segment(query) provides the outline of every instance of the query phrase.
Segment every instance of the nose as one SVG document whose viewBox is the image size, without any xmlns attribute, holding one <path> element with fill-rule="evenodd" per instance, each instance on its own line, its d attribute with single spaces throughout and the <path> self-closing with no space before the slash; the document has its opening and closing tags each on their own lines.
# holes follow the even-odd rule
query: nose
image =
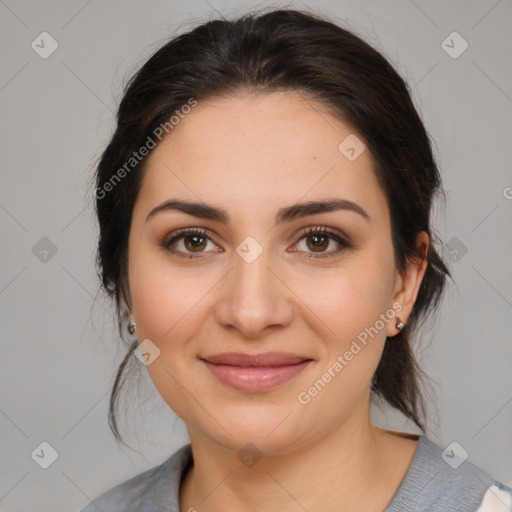
<svg viewBox="0 0 512 512">
<path fill-rule="evenodd" d="M 245 260 L 235 252 L 233 256 L 233 266 L 223 280 L 222 291 L 215 308 L 216 319 L 224 328 L 237 329 L 245 338 L 260 339 L 274 329 L 284 328 L 292 322 L 294 308 L 292 300 L 293 294 L 286 285 L 283 277 L 279 275 L 278 265 L 273 265 L 265 250 L 256 260 L 249 262 Z"/>
</svg>

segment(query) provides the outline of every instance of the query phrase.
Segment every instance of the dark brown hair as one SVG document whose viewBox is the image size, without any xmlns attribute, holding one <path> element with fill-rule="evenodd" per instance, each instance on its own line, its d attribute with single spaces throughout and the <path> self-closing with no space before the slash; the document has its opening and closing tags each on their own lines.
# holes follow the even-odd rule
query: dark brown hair
<svg viewBox="0 0 512 512">
<path fill-rule="evenodd" d="M 430 213 L 435 192 L 442 192 L 440 175 L 433 156 L 430 139 L 415 108 L 407 85 L 384 56 L 353 33 L 316 14 L 310 12 L 285 9 L 256 14 L 247 14 L 235 20 L 212 20 L 174 38 L 158 49 L 128 81 L 119 107 L 115 133 L 100 158 L 96 174 L 96 210 L 100 231 L 97 256 L 97 267 L 102 287 L 115 302 L 120 336 L 124 334 L 128 317 L 129 297 L 127 278 L 127 246 L 133 208 L 139 190 L 146 157 L 127 171 L 126 163 L 156 130 L 192 99 L 198 102 L 235 95 L 241 92 L 266 93 L 277 91 L 295 91 L 307 98 L 320 102 L 332 113 L 350 124 L 368 147 L 375 163 L 375 173 L 387 199 L 391 215 L 393 244 L 397 269 L 404 270 L 412 260 L 425 257 L 416 248 L 416 234 L 426 231 L 434 242 L 439 242 L 430 225 Z M 437 307 L 449 271 L 431 242 L 426 256 L 428 264 L 412 313 L 406 326 L 400 333 L 386 341 L 381 359 L 372 381 L 372 392 L 400 411 L 425 433 L 425 409 L 420 390 L 421 375 L 410 345 L 411 335 L 424 315 Z M 116 438 L 121 440 L 116 421 L 116 403 L 137 343 L 132 343 L 117 372 L 110 399 L 109 424 Z"/>
</svg>

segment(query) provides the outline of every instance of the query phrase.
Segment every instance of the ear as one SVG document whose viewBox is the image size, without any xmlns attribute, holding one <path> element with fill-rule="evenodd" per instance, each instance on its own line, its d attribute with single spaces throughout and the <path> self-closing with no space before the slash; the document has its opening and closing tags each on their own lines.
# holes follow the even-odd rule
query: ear
<svg viewBox="0 0 512 512">
<path fill-rule="evenodd" d="M 131 317 L 133 314 L 133 307 L 132 305 L 130 288 L 129 284 L 127 267 L 126 262 L 126 258 L 123 258 L 121 262 L 120 279 L 119 278 L 120 294 L 122 299 L 126 305 Z"/>
<path fill-rule="evenodd" d="M 422 258 L 417 257 L 409 261 L 405 270 L 401 272 L 397 270 L 395 281 L 395 285 L 393 299 L 393 308 L 402 321 L 404 325 L 406 325 L 417 297 L 421 283 L 425 273 L 428 264 L 426 258 L 430 242 L 430 238 L 426 232 L 422 231 L 417 234 L 416 243 L 418 250 L 423 256 Z M 395 321 L 390 321 L 387 327 L 387 337 L 393 337 L 401 331 L 395 326 Z M 400 309 L 397 308 L 400 304 Z"/>
<path fill-rule="evenodd" d="M 132 316 L 133 318 L 133 308 L 131 300 L 131 295 L 129 290 L 129 286 L 127 283 L 127 281 L 123 281 L 121 285 L 121 296 L 126 305 L 127 308 L 131 318 Z"/>
</svg>

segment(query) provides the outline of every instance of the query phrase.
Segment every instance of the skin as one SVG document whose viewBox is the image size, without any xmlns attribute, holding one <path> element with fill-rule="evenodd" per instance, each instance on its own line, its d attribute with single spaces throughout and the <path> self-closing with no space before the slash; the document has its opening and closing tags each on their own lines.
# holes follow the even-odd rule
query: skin
<svg viewBox="0 0 512 512">
<path fill-rule="evenodd" d="M 394 318 L 306 405 L 296 398 L 318 380 L 365 328 L 375 325 L 380 315 L 397 303 L 402 307 L 399 316 L 406 324 L 426 268 L 425 260 L 412 261 L 404 274 L 397 271 L 394 263 L 389 208 L 374 173 L 372 158 L 368 148 L 353 162 L 338 150 L 339 143 L 355 131 L 320 105 L 291 92 L 262 95 L 247 94 L 198 104 L 150 154 L 133 215 L 129 240 L 128 280 L 132 315 L 137 324 L 136 337 L 150 340 L 161 352 L 146 368 L 161 397 L 185 421 L 192 445 L 194 465 L 183 480 L 180 491 L 180 510 L 217 511 L 300 510 L 298 503 L 308 511 L 382 511 L 391 500 L 410 465 L 418 439 L 372 426 L 369 405 L 371 380 L 380 359 L 386 337 L 397 335 Z M 231 351 L 254 353 L 281 351 L 309 357 L 314 361 L 295 377 L 274 389 L 258 393 L 238 391 L 218 381 L 197 357 Z M 369 220 L 352 211 L 338 210 L 275 224 L 277 210 L 296 203 L 335 197 L 353 201 L 367 212 Z M 149 211 L 171 198 L 202 201 L 227 210 L 230 224 L 200 218 L 178 211 L 165 211 L 147 218 Z M 162 245 L 179 228 L 203 228 L 211 231 L 198 252 L 183 237 L 171 247 L 194 258 L 180 257 Z M 347 238 L 352 247 L 335 253 L 339 243 L 326 239 L 319 250 L 300 230 L 307 227 L 324 227 Z M 264 250 L 256 260 L 248 264 L 235 250 L 250 235 Z M 256 446 L 262 457 L 253 467 L 246 467 L 236 455 L 248 441 Z M 420 232 L 417 243 L 426 251 L 430 239 Z"/>
</svg>

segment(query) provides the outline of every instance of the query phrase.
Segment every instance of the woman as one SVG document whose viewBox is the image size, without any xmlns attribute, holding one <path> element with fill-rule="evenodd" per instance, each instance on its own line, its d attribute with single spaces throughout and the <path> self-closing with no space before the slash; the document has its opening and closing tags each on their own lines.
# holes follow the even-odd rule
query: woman
<svg viewBox="0 0 512 512">
<path fill-rule="evenodd" d="M 98 165 L 95 196 L 100 229 L 98 263 L 103 287 L 115 300 L 121 330 L 127 327 L 135 339 L 118 372 L 111 399 L 111 428 L 119 440 L 114 407 L 126 365 L 136 357 L 143 363 L 162 398 L 184 420 L 191 441 L 161 464 L 105 492 L 82 510 L 129 511 L 299 510 L 316 511 L 444 511 L 509 510 L 512 490 L 471 464 L 459 444 L 444 450 L 424 436 L 379 429 L 370 420 L 370 400 L 381 397 L 426 433 L 418 370 L 411 347 L 412 336 L 420 321 L 438 306 L 448 270 L 436 251 L 430 219 L 432 200 L 442 187 L 427 134 L 404 82 L 383 56 L 352 33 L 314 15 L 293 10 L 278 10 L 233 21 L 214 20 L 174 39 L 158 50 L 130 80 L 119 108 L 117 129 Z"/>
</svg>

